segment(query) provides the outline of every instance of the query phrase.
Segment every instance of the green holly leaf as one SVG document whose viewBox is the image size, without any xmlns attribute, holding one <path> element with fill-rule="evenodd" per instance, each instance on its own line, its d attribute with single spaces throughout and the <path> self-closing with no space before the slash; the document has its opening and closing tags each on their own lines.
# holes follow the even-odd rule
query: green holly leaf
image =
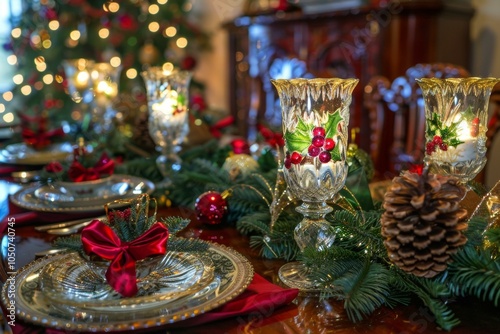
<svg viewBox="0 0 500 334">
<path fill-rule="evenodd" d="M 179 94 L 177 97 L 178 106 L 179 105 L 186 105 L 186 98 L 183 94 Z"/>
<path fill-rule="evenodd" d="M 340 113 L 340 109 L 337 109 L 334 113 L 328 114 L 328 118 L 327 122 L 325 126 L 325 138 L 333 138 L 337 133 L 337 129 L 339 122 L 343 119 Z"/>
<path fill-rule="evenodd" d="M 304 153 L 308 148 L 311 144 L 312 136 L 312 131 L 314 127 L 312 124 L 307 124 L 300 118 L 295 131 L 293 132 L 288 131 L 284 134 L 284 138 L 286 142 L 287 149 L 291 152 L 295 152 Z"/>
<path fill-rule="evenodd" d="M 331 154 L 331 159 L 334 161 L 339 161 L 341 160 L 341 156 L 339 148 L 339 145 L 336 145 L 332 151 L 330 152 Z"/>
<path fill-rule="evenodd" d="M 312 142 L 313 134 L 314 124 L 307 124 L 300 118 L 297 125 L 296 129 L 292 132 L 288 131 L 284 134 L 284 138 L 287 144 L 287 147 L 290 152 L 298 152 L 302 154 L 308 153 L 307 151 Z M 337 133 L 337 128 L 340 121 L 342 121 L 342 117 L 337 109 L 337 111 L 328 115 L 328 119 L 324 127 L 325 129 L 325 138 L 333 138 Z"/>
<path fill-rule="evenodd" d="M 461 141 L 456 138 L 453 138 L 448 141 L 448 146 L 457 147 L 458 145 L 463 143 L 463 141 Z"/>
<path fill-rule="evenodd" d="M 439 131 L 440 133 L 440 135 L 443 141 L 448 141 L 449 139 L 454 137 L 453 130 L 449 127 L 445 127 Z"/>
<path fill-rule="evenodd" d="M 442 123 L 438 114 L 437 113 L 433 113 L 432 116 L 428 122 L 428 124 L 427 131 L 429 136 L 432 137 L 437 134 L 436 133 L 437 131 L 442 128 Z"/>
</svg>

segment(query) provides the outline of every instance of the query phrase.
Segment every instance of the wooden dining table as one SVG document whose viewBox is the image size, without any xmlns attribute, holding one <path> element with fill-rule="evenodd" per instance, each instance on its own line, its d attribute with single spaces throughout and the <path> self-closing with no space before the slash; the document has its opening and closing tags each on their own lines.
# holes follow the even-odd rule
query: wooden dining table
<svg viewBox="0 0 500 334">
<path fill-rule="evenodd" d="M 381 307 L 361 322 L 355 323 L 349 320 L 343 308 L 342 301 L 323 299 L 316 295 L 301 294 L 292 303 L 279 307 L 271 307 L 235 317 L 223 319 L 197 326 L 182 328 L 159 329 L 153 333 L 260 333 L 264 334 L 281 333 L 321 333 L 352 334 L 366 333 L 375 334 L 440 333 L 444 331 L 437 327 L 432 314 L 420 301 L 415 300 L 409 305 L 395 308 Z M 246 257 L 252 264 L 255 272 L 276 285 L 282 285 L 278 276 L 279 267 L 284 264 L 284 260 L 274 260 L 262 258 L 257 251 L 249 246 L 249 238 L 239 233 L 235 228 L 228 224 L 208 225 L 198 222 L 192 210 L 184 208 L 161 207 L 156 217 L 178 216 L 189 218 L 192 222 L 179 234 L 184 237 L 201 239 L 231 247 Z M 471 298 L 448 301 L 451 307 L 462 323 L 451 331 L 452 334 L 491 333 L 500 333 L 500 318 L 498 314 L 499 309 L 492 304 Z M 52 218 L 48 216 L 41 220 L 15 225 L 16 265 L 18 269 L 36 259 L 36 254 L 50 249 L 56 236 L 35 230 L 35 226 L 48 223 Z M 30 212 L 16 208 L 9 201 L 9 195 L 19 189 L 20 185 L 4 180 L 0 180 L 0 212 L 6 217 L 19 217 Z M 39 333 L 43 333 L 43 329 L 39 329 Z"/>
</svg>

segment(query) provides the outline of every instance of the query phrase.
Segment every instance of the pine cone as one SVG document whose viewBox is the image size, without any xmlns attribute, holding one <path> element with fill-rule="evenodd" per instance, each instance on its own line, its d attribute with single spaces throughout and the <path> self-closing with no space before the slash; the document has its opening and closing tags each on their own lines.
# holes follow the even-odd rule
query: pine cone
<svg viewBox="0 0 500 334">
<path fill-rule="evenodd" d="M 425 169 L 421 176 L 417 173 L 405 172 L 400 177 L 395 177 L 390 188 L 385 194 L 383 206 L 385 211 L 381 218 L 382 234 L 385 239 L 384 243 L 388 251 L 389 259 L 404 271 L 412 273 L 416 276 L 430 278 L 445 270 L 452 254 L 456 253 L 459 247 L 465 244 L 467 240 L 463 233 L 467 226 L 465 219 L 467 215 L 467 210 L 460 208 L 459 204 L 465 193 L 465 188 L 459 184 L 456 178 L 439 175 L 430 174 Z"/>
</svg>

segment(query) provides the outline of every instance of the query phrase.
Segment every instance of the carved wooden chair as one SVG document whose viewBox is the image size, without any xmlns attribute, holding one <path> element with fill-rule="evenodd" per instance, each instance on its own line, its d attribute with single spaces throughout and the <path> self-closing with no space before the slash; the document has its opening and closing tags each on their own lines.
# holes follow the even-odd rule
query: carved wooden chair
<svg viewBox="0 0 500 334">
<path fill-rule="evenodd" d="M 443 78 L 458 77 L 466 77 L 470 75 L 464 68 L 450 64 L 442 63 L 418 64 L 408 69 L 404 75 L 397 78 L 391 83 L 388 79 L 381 76 L 373 77 L 364 88 L 364 97 L 363 102 L 370 118 L 371 137 L 370 142 L 370 153 L 375 165 L 376 179 L 390 179 L 396 175 L 403 169 L 409 168 L 410 164 L 422 163 L 424 154 L 425 138 L 425 113 L 422 93 L 415 79 L 429 77 Z"/>
</svg>

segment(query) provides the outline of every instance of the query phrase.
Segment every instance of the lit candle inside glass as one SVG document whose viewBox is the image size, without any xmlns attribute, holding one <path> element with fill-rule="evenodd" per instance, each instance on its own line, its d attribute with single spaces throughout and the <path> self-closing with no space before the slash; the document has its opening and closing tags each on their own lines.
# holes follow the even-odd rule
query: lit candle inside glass
<svg viewBox="0 0 500 334">
<path fill-rule="evenodd" d="M 478 150 L 477 145 L 478 133 L 479 131 L 475 127 L 480 125 L 464 119 L 463 119 L 461 115 L 457 115 L 454 119 L 453 123 L 457 124 L 456 138 L 461 142 L 456 147 L 450 146 L 445 150 L 438 149 L 434 154 L 439 161 L 449 163 L 453 165 L 473 160 L 477 158 Z"/>
<path fill-rule="evenodd" d="M 161 112 L 167 118 L 173 117 L 177 114 L 178 108 L 178 93 L 173 90 L 169 90 L 162 93 L 162 97 L 156 102 L 152 103 L 151 108 L 153 112 Z"/>
<path fill-rule="evenodd" d="M 477 137 L 478 136 L 474 137 L 470 134 L 472 133 L 471 124 L 465 120 L 462 120 L 459 125 L 457 133 L 458 134 L 458 138 L 462 143 L 457 146 L 456 151 L 457 155 L 455 159 L 457 161 L 464 161 L 475 160 L 477 151 L 476 144 Z"/>
<path fill-rule="evenodd" d="M 79 90 L 83 90 L 88 88 L 90 76 L 88 72 L 86 71 L 80 71 L 76 74 L 74 82 L 75 88 Z"/>
</svg>

